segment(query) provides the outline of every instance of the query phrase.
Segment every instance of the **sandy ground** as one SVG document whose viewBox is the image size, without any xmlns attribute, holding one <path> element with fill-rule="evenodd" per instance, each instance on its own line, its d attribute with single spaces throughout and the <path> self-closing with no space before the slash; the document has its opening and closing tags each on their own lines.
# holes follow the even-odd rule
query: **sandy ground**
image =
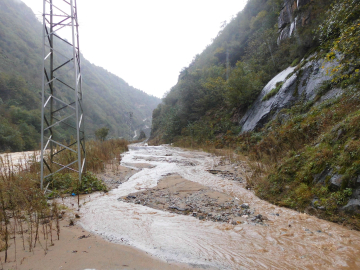
<svg viewBox="0 0 360 270">
<path fill-rule="evenodd" d="M 48 251 L 45 253 L 45 240 L 42 240 L 41 245 L 37 245 L 33 252 L 24 251 L 22 248 L 22 242 L 18 236 L 17 241 L 16 262 L 15 260 L 14 243 L 12 239 L 8 253 L 9 255 L 7 264 L 4 263 L 4 252 L 0 253 L 1 258 L 0 269 L 39 270 L 44 269 L 69 269 L 73 270 L 78 269 L 162 269 L 193 269 L 188 265 L 170 264 L 153 257 L 142 251 L 129 246 L 121 245 L 108 242 L 98 236 L 90 234 L 78 226 L 69 226 L 69 219 L 66 218 L 60 222 L 61 227 L 60 240 L 53 240 L 54 245 L 48 247 Z M 52 237 L 56 238 L 56 233 L 54 232 Z"/>
<path fill-rule="evenodd" d="M 115 168 L 108 166 L 108 167 L 105 172 L 98 173 L 97 176 L 100 179 L 105 183 L 109 190 L 117 187 L 121 184 L 125 182 L 133 175 L 139 171 L 137 170 L 119 165 Z"/>
<path fill-rule="evenodd" d="M 138 270 L 143 269 L 175 269 L 195 269 L 187 264 L 176 264 L 163 261 L 150 255 L 143 251 L 129 246 L 111 243 L 103 239 L 99 236 L 89 233 L 79 226 L 69 226 L 70 218 L 74 218 L 74 213 L 69 209 L 60 222 L 60 240 L 57 240 L 55 230 L 53 234 L 54 245 L 50 246 L 49 239 L 47 244 L 44 239 L 34 248 L 32 252 L 29 252 L 27 246 L 25 252 L 22 247 L 22 241 L 19 234 L 16 239 L 16 259 L 15 256 L 15 246 L 13 238 L 8 251 L 8 261 L 4 264 L 5 252 L 0 252 L 0 269 L 8 270 L 13 269 L 36 270 L 47 269 L 69 269 L 73 270 L 80 269 L 134 269 Z M 133 169 L 122 166 L 115 168 L 108 168 L 106 172 L 97 175 L 106 183 L 109 188 L 114 188 L 126 181 L 139 170 L 143 168 L 147 168 L 150 164 L 136 164 Z M 46 252 L 46 246 L 49 246 Z"/>
<path fill-rule="evenodd" d="M 110 186 L 122 185 L 118 188 L 83 205 L 80 212 L 69 210 L 61 224 L 60 242 L 56 240 L 45 255 L 44 249 L 38 245 L 34 253 L 19 251 L 22 245 L 18 242 L 17 261 L 14 261 L 13 243 L 10 249 L 10 262 L 5 265 L 0 264 L 0 269 L 187 269 L 199 267 L 205 269 L 360 269 L 360 240 L 359 232 L 349 230 L 341 226 L 292 210 L 272 205 L 259 199 L 250 191 L 246 189 L 246 168 L 240 164 L 214 163 L 203 154 L 173 149 L 148 147 L 151 149 L 142 149 L 126 160 L 133 170 L 119 166 L 112 167 L 100 176 Z M 125 242 L 140 247 L 163 258 L 171 258 L 170 263 L 176 261 L 190 262 L 195 264 L 173 265 L 151 256 L 145 252 L 126 245 Z M 93 235 L 80 227 L 74 226 L 69 227 L 69 219 L 79 212 L 81 218 L 77 220 L 97 235 Z M 146 161 L 158 165 L 152 169 L 145 169 L 126 182 L 126 177 L 143 168 L 150 168 Z M 114 244 L 104 240 L 99 236 L 105 232 L 109 234 L 109 241 L 120 241 L 124 244 Z M 119 201 L 129 196 L 136 196 L 126 203 Z M 113 237 L 113 233 L 121 230 L 120 238 Z M 144 204 L 157 209 L 151 209 L 141 206 Z M 0 252 L 0 257 L 3 262 L 4 252 Z M 219 216 L 220 220 L 213 220 L 214 215 Z M 132 161 L 145 162 L 136 164 Z"/>
</svg>

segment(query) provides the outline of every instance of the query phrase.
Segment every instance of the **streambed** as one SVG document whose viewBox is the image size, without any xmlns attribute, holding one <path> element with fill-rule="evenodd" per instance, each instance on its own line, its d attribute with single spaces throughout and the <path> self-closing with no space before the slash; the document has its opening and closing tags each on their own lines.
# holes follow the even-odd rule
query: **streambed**
<svg viewBox="0 0 360 270">
<path fill-rule="evenodd" d="M 80 211 L 81 218 L 79 222 L 87 230 L 99 235 L 112 242 L 134 246 L 167 261 L 187 263 L 199 268 L 220 269 L 360 269 L 360 232 L 350 230 L 339 225 L 288 209 L 275 206 L 259 199 L 240 182 L 225 178 L 219 175 L 208 172 L 217 168 L 221 159 L 204 152 L 191 151 L 165 146 L 150 146 L 132 145 L 122 159 L 121 164 L 136 169 L 136 164 L 149 164 L 125 182 L 106 194 L 93 194 L 83 201 Z M 187 180 L 200 184 L 237 200 L 241 203 L 248 203 L 255 213 L 268 217 L 264 224 L 254 223 L 243 219 L 239 224 L 224 222 L 215 222 L 205 219 L 201 220 L 191 215 L 183 215 L 153 208 L 141 204 L 126 202 L 120 199 L 132 194 L 145 191 L 156 187 L 159 181 L 172 174 L 176 174 Z"/>
</svg>

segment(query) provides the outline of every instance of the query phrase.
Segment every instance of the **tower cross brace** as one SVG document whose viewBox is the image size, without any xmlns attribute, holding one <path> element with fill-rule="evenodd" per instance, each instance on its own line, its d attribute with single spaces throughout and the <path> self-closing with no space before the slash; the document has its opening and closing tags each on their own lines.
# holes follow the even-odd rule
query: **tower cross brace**
<svg viewBox="0 0 360 270">
<path fill-rule="evenodd" d="M 81 176 L 85 169 L 85 139 L 83 105 L 82 81 L 78 26 L 77 9 L 76 0 L 43 0 L 43 54 L 42 87 L 41 128 L 41 189 L 44 189 L 44 184 L 48 183 L 46 189 L 51 181 L 54 174 L 64 171 L 78 173 L 79 183 L 81 182 Z"/>
</svg>

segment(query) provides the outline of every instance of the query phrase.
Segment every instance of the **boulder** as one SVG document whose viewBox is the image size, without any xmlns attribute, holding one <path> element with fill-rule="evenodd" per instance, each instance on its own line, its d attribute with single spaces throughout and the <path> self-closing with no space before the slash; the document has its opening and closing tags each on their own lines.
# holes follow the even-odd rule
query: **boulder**
<svg viewBox="0 0 360 270">
<path fill-rule="evenodd" d="M 342 175 L 338 174 L 335 174 L 330 178 L 329 183 L 329 189 L 333 191 L 336 191 L 340 189 L 342 181 Z"/>
<path fill-rule="evenodd" d="M 343 207 L 342 206 L 342 210 L 346 211 L 347 212 L 358 213 L 359 215 L 360 211 L 360 200 L 358 199 L 350 199 L 348 203 L 348 204 Z"/>
</svg>

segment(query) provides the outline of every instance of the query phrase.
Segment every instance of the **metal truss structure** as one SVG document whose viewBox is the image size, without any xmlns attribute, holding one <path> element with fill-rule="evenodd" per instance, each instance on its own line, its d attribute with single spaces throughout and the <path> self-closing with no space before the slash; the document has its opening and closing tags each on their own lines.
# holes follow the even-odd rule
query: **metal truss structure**
<svg viewBox="0 0 360 270">
<path fill-rule="evenodd" d="M 43 65 L 42 88 L 41 129 L 41 189 L 44 189 L 44 182 L 48 182 L 47 188 L 54 174 L 63 170 L 78 172 L 79 178 L 79 182 L 81 182 L 81 176 L 84 171 L 85 161 L 85 140 L 83 106 L 82 103 L 83 98 L 81 86 L 82 82 L 77 12 L 76 0 L 43 0 Z"/>
</svg>

